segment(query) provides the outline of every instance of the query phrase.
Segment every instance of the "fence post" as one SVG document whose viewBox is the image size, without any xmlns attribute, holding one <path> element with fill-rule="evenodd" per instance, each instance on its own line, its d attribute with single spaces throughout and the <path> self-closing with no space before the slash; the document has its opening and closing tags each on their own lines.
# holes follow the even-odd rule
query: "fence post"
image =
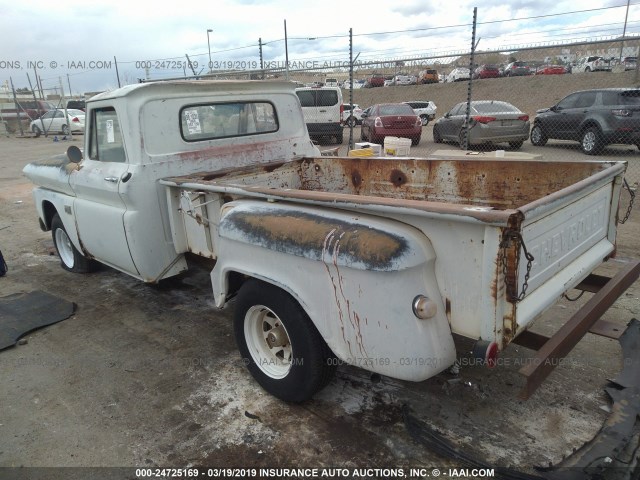
<svg viewBox="0 0 640 480">
<path fill-rule="evenodd" d="M 461 131 L 462 139 L 462 146 L 466 152 L 468 149 L 468 132 L 470 117 L 470 105 L 472 98 L 472 74 L 474 62 L 475 45 L 477 14 L 477 7 L 474 7 L 473 14 L 472 34 L 469 67 L 469 74 L 467 100 L 465 122 L 465 123 Z"/>
</svg>

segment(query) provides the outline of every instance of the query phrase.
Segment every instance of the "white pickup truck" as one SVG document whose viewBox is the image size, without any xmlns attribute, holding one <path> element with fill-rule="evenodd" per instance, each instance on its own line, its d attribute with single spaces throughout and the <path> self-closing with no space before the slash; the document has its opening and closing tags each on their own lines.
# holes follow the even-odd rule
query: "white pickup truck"
<svg viewBox="0 0 640 480">
<path fill-rule="evenodd" d="M 550 357 L 566 355 L 565 346 L 576 343 L 597 317 L 546 343 L 527 330 L 535 319 L 569 290 L 584 283 L 592 271 L 615 252 L 618 204 L 626 163 L 598 161 L 558 162 L 438 155 L 428 158 L 325 158 L 310 141 L 293 84 L 281 82 L 233 82 L 181 81 L 132 85 L 94 97 L 88 102 L 84 153 L 72 146 L 66 155 L 26 165 L 24 172 L 37 186 L 33 191 L 43 231 L 50 230 L 64 269 L 86 273 L 98 261 L 147 282 L 158 282 L 188 269 L 186 254 L 217 260 L 210 276 L 217 307 L 222 307 L 236 293 L 234 329 L 239 349 L 255 379 L 269 392 L 287 401 L 305 401 L 326 384 L 340 361 L 399 379 L 422 381 L 450 367 L 457 359 L 453 333 L 477 341 L 474 354 L 491 364 L 499 351 L 518 338 L 547 350 Z M 639 276 L 636 263 L 605 285 L 625 288 Z M 530 371 L 524 395 L 529 396 L 548 371 Z M 612 304 L 610 291 L 598 308 Z"/>
</svg>

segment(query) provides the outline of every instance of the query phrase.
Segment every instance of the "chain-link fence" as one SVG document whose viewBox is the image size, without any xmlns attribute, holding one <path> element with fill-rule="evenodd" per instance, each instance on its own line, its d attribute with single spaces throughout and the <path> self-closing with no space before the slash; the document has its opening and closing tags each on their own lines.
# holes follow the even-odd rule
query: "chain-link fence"
<svg viewBox="0 0 640 480">
<path fill-rule="evenodd" d="M 467 148 L 475 150 L 517 150 L 555 160 L 600 158 L 629 161 L 627 179 L 632 188 L 640 183 L 640 96 L 637 58 L 640 47 L 640 21 L 621 6 L 594 9 L 594 15 L 615 13 L 620 21 L 561 29 L 551 34 L 542 17 L 481 22 L 470 12 L 473 23 L 396 32 L 359 33 L 350 31 L 331 36 L 286 35 L 283 39 L 258 41 L 242 47 L 191 54 L 178 59 L 109 61 L 100 63 L 114 79 L 114 87 L 140 81 L 190 77 L 217 79 L 288 79 L 305 88 L 332 87 L 341 96 L 303 93 L 301 103 L 320 116 L 306 118 L 316 141 L 345 153 L 355 142 L 381 140 L 395 131 L 378 132 L 367 108 L 382 103 L 408 103 L 422 118 L 418 144 L 412 146 L 411 155 L 427 155 L 441 148 Z M 31 103 L 45 101 L 58 108 L 89 97 L 93 92 L 77 92 L 78 75 L 43 78 L 35 68 L 32 76 L 20 80 L 24 91 L 16 100 L 7 95 L 0 111 L 5 121 L 10 110 L 21 110 L 26 134 L 33 129 L 29 122 L 42 111 L 28 108 Z M 389 49 L 385 44 L 400 34 L 410 39 L 406 47 Z M 316 124 L 341 122 L 342 136 L 333 127 L 324 136 Z M 527 22 L 527 32 L 518 31 L 517 20 Z M 521 38 L 521 45 L 507 45 L 505 39 Z M 581 12 L 563 12 L 554 17 L 575 16 Z M 496 25 L 502 33 L 495 36 Z M 398 130 L 395 136 L 407 136 Z"/>
</svg>

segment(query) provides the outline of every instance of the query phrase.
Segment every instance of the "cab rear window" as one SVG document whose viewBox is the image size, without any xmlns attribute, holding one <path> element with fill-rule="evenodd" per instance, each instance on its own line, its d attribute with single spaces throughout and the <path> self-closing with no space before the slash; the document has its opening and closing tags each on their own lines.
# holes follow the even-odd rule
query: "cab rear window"
<svg viewBox="0 0 640 480">
<path fill-rule="evenodd" d="M 236 137 L 268 133 L 277 131 L 279 127 L 277 116 L 273 104 L 266 102 L 235 102 L 233 103 L 220 103 L 202 104 L 186 106 L 181 109 L 180 118 L 181 135 L 185 141 L 200 141 L 221 138 Z"/>
</svg>

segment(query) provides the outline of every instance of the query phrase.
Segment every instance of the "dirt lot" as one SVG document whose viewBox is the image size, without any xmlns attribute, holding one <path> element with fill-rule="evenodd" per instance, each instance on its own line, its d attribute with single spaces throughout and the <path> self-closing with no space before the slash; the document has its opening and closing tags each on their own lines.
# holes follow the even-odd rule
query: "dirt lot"
<svg viewBox="0 0 640 480">
<path fill-rule="evenodd" d="M 40 231 L 29 185 L 20 170 L 28 161 L 64 151 L 70 142 L 55 143 L 50 139 L 0 138 L 0 247 L 11 270 L 0 282 L 0 296 L 40 289 L 77 303 L 77 313 L 67 320 L 28 335 L 26 344 L 0 352 L 0 466 L 132 466 L 339 467 L 343 468 L 396 467 L 461 467 L 424 448 L 409 436 L 402 421 L 401 406 L 406 405 L 462 448 L 493 464 L 531 471 L 532 466 L 556 462 L 594 436 L 607 416 L 604 384 L 619 372 L 621 360 L 618 342 L 589 334 L 527 403 L 516 399 L 524 380 L 518 375 L 519 363 L 533 352 L 514 345 L 505 351 L 499 368 L 463 367 L 458 375 L 447 373 L 418 384 L 371 376 L 363 370 L 341 367 L 332 383 L 313 400 L 301 405 L 287 405 L 265 394 L 250 377 L 239 358 L 232 335 L 231 308 L 219 312 L 213 304 L 207 269 L 199 266 L 170 286 L 150 286 L 108 268 L 82 277 L 63 271 L 53 254 L 50 235 Z M 599 273 L 615 272 L 629 258 L 640 258 L 640 218 L 636 207 L 629 221 L 619 227 L 618 257 Z M 605 316 L 622 326 L 640 313 L 640 285 L 637 281 Z M 588 294 L 576 302 L 561 302 L 536 323 L 537 332 L 551 333 L 589 298 Z M 606 158 L 627 159 L 637 172 L 640 155 L 634 148 L 616 148 L 605 151 Z M 447 85 L 423 86 L 436 94 L 440 113 L 461 93 L 445 93 Z M 544 148 L 546 158 L 582 156 L 575 148 L 561 145 Z M 355 102 L 366 105 L 380 89 L 358 92 Z M 402 100 L 425 98 L 416 87 L 394 87 L 411 93 Z M 563 95 L 541 87 L 542 104 Z M 427 132 L 416 155 L 434 148 Z M 447 86 L 457 90 L 467 88 L 459 84 Z M 575 90 L 579 75 L 569 89 Z M 621 204 L 628 205 L 626 192 Z"/>
</svg>

